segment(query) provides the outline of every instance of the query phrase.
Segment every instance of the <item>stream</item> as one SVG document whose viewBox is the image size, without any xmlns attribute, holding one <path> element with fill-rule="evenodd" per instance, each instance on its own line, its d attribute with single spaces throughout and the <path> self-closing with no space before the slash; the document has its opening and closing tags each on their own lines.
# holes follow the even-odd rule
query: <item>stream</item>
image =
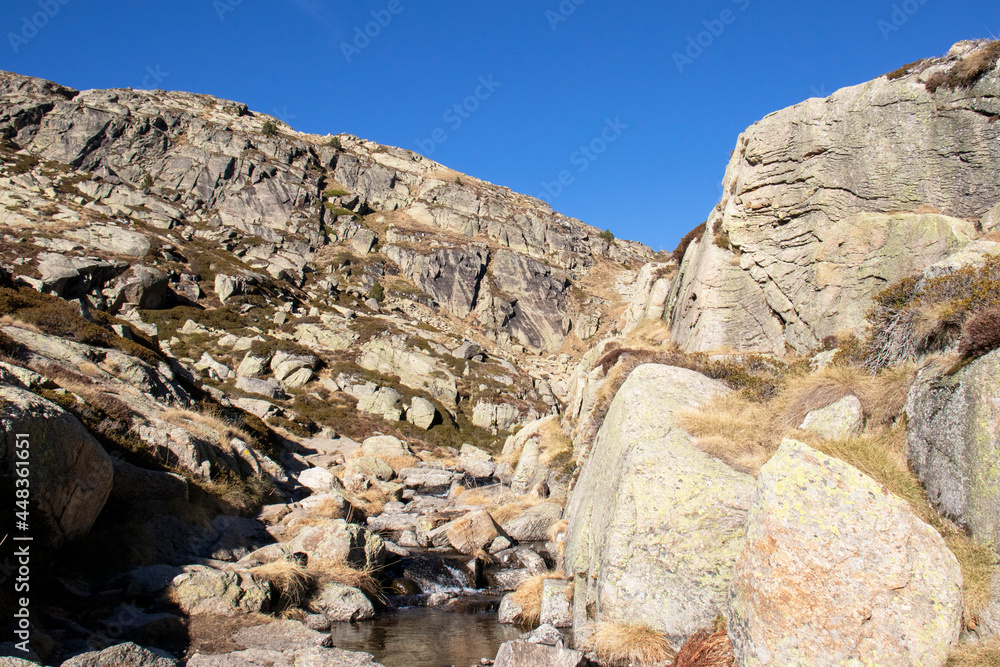
<svg viewBox="0 0 1000 667">
<path fill-rule="evenodd" d="M 383 613 L 373 621 L 335 624 L 331 634 L 334 646 L 346 650 L 368 652 L 386 667 L 434 667 L 479 665 L 482 658 L 493 659 L 502 643 L 515 639 L 524 631 L 517 628 L 498 624 L 496 612 L 472 613 L 454 613 L 433 608 L 419 607 Z"/>
</svg>

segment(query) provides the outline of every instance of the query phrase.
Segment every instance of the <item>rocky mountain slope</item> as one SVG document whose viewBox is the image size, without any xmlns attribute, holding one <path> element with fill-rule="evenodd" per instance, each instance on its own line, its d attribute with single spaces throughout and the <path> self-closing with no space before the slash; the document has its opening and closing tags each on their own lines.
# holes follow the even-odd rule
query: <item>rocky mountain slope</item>
<svg viewBox="0 0 1000 667">
<path fill-rule="evenodd" d="M 969 42 L 865 84 L 770 115 L 741 136 L 726 175 L 724 200 L 669 258 L 559 215 L 535 200 L 448 170 L 411 153 L 346 136 L 306 136 L 234 103 L 197 95 L 123 90 L 78 92 L 8 73 L 2 76 L 0 188 L 0 469 L 13 482 L 23 432 L 34 449 L 32 531 L 48 547 L 30 644 L 37 662 L 70 665 L 373 665 L 372 657 L 329 647 L 338 624 L 362 621 L 395 607 L 429 606 L 456 612 L 496 610 L 498 622 L 530 631 L 499 648 L 496 665 L 993 665 L 1000 654 L 999 396 L 1000 314 L 1000 42 Z M 18 602 L 1 597 L 5 618 Z"/>
</svg>

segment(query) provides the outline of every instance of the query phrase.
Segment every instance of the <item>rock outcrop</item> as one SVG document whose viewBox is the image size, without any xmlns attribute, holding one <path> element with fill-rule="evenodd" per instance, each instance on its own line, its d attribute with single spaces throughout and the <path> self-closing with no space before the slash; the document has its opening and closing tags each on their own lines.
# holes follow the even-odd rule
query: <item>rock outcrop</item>
<svg viewBox="0 0 1000 667">
<path fill-rule="evenodd" d="M 924 61 L 901 77 L 883 78 L 841 90 L 826 99 L 812 99 L 766 117 L 740 135 L 725 175 L 722 200 L 709 217 L 705 236 L 688 248 L 666 306 L 665 318 L 670 324 L 674 340 L 687 351 L 707 351 L 721 347 L 783 354 L 786 344 L 802 354 L 820 348 L 824 338 L 855 329 L 862 322 L 871 297 L 895 281 L 922 270 L 966 245 L 991 222 L 1000 197 L 1000 186 L 989 175 L 1000 169 L 1000 126 L 993 121 L 1000 113 L 996 68 L 966 90 L 924 85 L 985 45 L 963 41 L 943 58 Z"/>
<path fill-rule="evenodd" d="M 697 408 L 708 400 L 730 392 L 723 384 L 686 369 L 646 364 L 635 369 L 616 395 L 567 505 L 568 528 L 565 559 L 567 575 L 575 578 L 573 627 L 575 636 L 581 639 L 590 624 L 603 621 L 644 622 L 665 633 L 676 649 L 697 630 L 710 625 L 725 609 L 730 579 L 740 547 L 753 489 L 753 477 L 737 472 L 694 447 L 692 438 L 676 424 L 675 417 L 681 410 Z"/>
<path fill-rule="evenodd" d="M 30 488 L 30 510 L 44 518 L 49 547 L 59 547 L 63 542 L 81 537 L 88 532 L 104 506 L 111 492 L 114 472 L 111 459 L 103 448 L 78 420 L 58 406 L 30 392 L 12 387 L 0 385 L 0 468 L 8 489 Z M 18 479 L 28 479 L 29 488 L 17 483 Z"/>
<path fill-rule="evenodd" d="M 731 586 L 728 626 L 738 665 L 944 665 L 953 644 L 958 640 L 962 616 L 962 575 L 957 561 L 935 529 L 922 522 L 906 503 L 854 468 L 792 440 L 785 440 L 776 455 L 761 470 L 746 530 L 746 543 L 740 554 Z"/>
</svg>

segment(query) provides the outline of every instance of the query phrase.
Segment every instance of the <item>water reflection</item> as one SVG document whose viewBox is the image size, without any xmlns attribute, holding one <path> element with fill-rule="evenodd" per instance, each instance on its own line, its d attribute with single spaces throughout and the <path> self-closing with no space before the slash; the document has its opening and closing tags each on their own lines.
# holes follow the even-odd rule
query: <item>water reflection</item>
<svg viewBox="0 0 1000 667">
<path fill-rule="evenodd" d="M 428 608 L 418 608 L 383 614 L 373 621 L 353 624 L 343 623 L 334 625 L 331 633 L 334 646 L 346 650 L 361 651 L 373 654 L 376 660 L 387 667 L 434 667 L 479 665 L 482 658 L 494 658 L 501 644 L 516 638 L 523 631 L 499 624 L 495 612 L 475 614 L 452 613 Z"/>
</svg>

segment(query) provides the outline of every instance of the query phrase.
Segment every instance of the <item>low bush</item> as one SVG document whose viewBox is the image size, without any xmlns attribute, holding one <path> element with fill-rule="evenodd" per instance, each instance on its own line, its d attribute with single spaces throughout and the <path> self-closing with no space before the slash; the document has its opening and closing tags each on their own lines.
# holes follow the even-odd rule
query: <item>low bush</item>
<svg viewBox="0 0 1000 667">
<path fill-rule="evenodd" d="M 870 333 L 853 352 L 848 361 L 861 364 L 872 372 L 917 356 L 946 350 L 962 338 L 963 327 L 973 314 L 1000 307 L 1000 255 L 991 255 L 986 257 L 982 264 L 965 266 L 949 274 L 924 281 L 919 276 L 909 277 L 894 284 L 876 296 L 867 317 L 870 324 Z"/>
<path fill-rule="evenodd" d="M 262 134 L 266 136 L 273 136 L 277 134 L 277 127 L 275 123 L 269 120 L 264 122 L 261 129 Z"/>
<path fill-rule="evenodd" d="M 607 229 L 599 234 L 599 238 L 600 238 L 610 243 L 615 240 L 615 235 L 609 230 L 611 229 Z"/>
<path fill-rule="evenodd" d="M 700 631 L 691 636 L 678 652 L 674 662 L 670 667 L 733 667 L 735 660 L 732 645 L 725 630 L 716 631 Z"/>
<path fill-rule="evenodd" d="M 1000 347 L 1000 307 L 994 307 L 983 311 L 972 317 L 965 325 L 959 347 L 959 352 L 963 357 L 976 358 L 987 354 Z"/>
<path fill-rule="evenodd" d="M 888 80 L 893 81 L 902 78 L 920 68 L 926 61 L 924 60 L 919 60 L 903 66 L 885 75 Z"/>
<path fill-rule="evenodd" d="M 997 62 L 1000 58 L 1000 41 L 993 41 L 963 58 L 952 66 L 947 71 L 936 73 L 927 79 L 924 86 L 932 93 L 943 87 L 953 90 L 971 87 L 996 67 Z"/>
<path fill-rule="evenodd" d="M 703 237 L 706 231 L 707 227 L 706 223 L 702 223 L 683 237 L 673 252 L 673 256 L 677 263 L 681 263 L 688 248 L 694 241 Z"/>
</svg>

